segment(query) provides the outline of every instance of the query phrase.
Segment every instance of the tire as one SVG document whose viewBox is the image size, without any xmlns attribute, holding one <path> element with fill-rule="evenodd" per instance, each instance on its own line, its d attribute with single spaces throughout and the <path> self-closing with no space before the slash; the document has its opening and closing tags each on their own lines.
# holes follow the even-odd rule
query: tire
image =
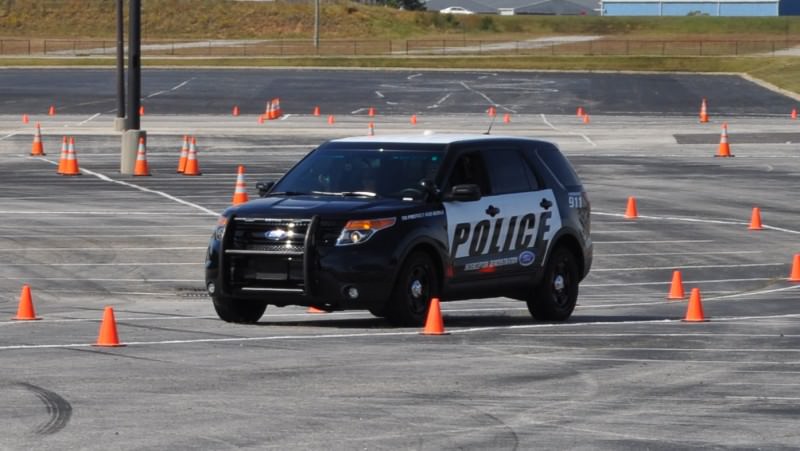
<svg viewBox="0 0 800 451">
<path fill-rule="evenodd" d="M 250 324 L 258 322 L 263 315 L 267 307 L 267 303 L 263 301 L 254 301 L 216 296 L 212 298 L 214 307 L 220 319 L 228 322 Z"/>
<path fill-rule="evenodd" d="M 422 326 L 426 317 L 431 298 L 439 294 L 439 277 L 437 269 L 431 257 L 426 252 L 416 251 L 407 257 L 398 276 L 389 302 L 385 312 L 387 321 L 396 326 Z"/>
<path fill-rule="evenodd" d="M 533 290 L 532 296 L 527 299 L 528 310 L 536 320 L 565 321 L 570 317 L 576 305 L 579 288 L 579 271 L 575 256 L 567 248 L 556 248 L 550 258 L 545 267 L 542 280 Z"/>
</svg>

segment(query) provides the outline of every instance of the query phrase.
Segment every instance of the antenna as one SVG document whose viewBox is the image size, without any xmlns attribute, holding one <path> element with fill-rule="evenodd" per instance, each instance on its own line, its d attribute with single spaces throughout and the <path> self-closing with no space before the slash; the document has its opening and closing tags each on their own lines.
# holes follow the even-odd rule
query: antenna
<svg viewBox="0 0 800 451">
<path fill-rule="evenodd" d="M 486 135 L 490 135 L 490 133 L 496 118 L 496 116 L 491 116 L 491 121 L 487 130 L 484 134 Z"/>
</svg>

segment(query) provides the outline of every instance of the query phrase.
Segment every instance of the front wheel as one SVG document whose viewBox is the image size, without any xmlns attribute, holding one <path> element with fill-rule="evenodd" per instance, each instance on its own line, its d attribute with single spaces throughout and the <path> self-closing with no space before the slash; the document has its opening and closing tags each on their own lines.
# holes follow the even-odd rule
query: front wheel
<svg viewBox="0 0 800 451">
<path fill-rule="evenodd" d="M 541 282 L 533 289 L 533 293 L 527 300 L 527 305 L 530 313 L 535 319 L 540 320 L 565 321 L 570 317 L 576 305 L 579 288 L 579 274 L 578 265 L 572 252 L 565 248 L 558 248 L 553 253 L 546 264 Z"/>
<path fill-rule="evenodd" d="M 386 309 L 386 319 L 395 326 L 420 326 L 424 323 L 431 298 L 439 294 L 439 278 L 437 269 L 431 257 L 425 252 L 417 251 L 408 256 L 399 274 L 388 305 Z"/>
<path fill-rule="evenodd" d="M 263 315 L 267 307 L 267 303 L 263 301 L 252 301 L 219 296 L 212 297 L 214 307 L 219 317 L 226 322 L 251 324 L 257 322 Z"/>
</svg>

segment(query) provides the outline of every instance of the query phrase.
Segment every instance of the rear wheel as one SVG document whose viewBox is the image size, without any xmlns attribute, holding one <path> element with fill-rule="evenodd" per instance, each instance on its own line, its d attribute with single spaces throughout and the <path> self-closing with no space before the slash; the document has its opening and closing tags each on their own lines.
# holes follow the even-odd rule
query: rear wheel
<svg viewBox="0 0 800 451">
<path fill-rule="evenodd" d="M 226 322 L 241 323 L 248 323 L 246 324 L 256 323 L 263 315 L 267 307 L 267 303 L 263 301 L 255 301 L 238 299 L 220 296 L 216 296 L 212 298 L 214 307 L 219 317 Z"/>
<path fill-rule="evenodd" d="M 405 261 L 398 277 L 389 303 L 385 311 L 387 320 L 394 325 L 401 326 L 420 326 L 424 323 L 428 308 L 432 297 L 438 295 L 439 289 L 439 278 L 437 269 L 431 257 L 425 252 L 418 251 L 411 253 Z"/>
<path fill-rule="evenodd" d="M 558 248 L 553 253 L 546 264 L 541 282 L 533 289 L 533 293 L 527 300 L 527 306 L 532 316 L 538 320 L 546 320 L 563 321 L 569 318 L 575 307 L 577 300 L 579 288 L 579 274 L 578 265 L 572 252 L 565 248 Z"/>
</svg>

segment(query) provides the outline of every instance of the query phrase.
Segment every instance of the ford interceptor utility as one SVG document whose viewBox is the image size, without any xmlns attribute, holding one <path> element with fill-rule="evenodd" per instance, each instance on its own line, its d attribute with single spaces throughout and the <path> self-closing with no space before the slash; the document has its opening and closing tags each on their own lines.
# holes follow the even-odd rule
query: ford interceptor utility
<svg viewBox="0 0 800 451">
<path fill-rule="evenodd" d="M 258 183 L 261 198 L 224 210 L 210 240 L 206 263 L 206 286 L 220 319 L 231 322 L 250 323 L 258 321 L 268 306 L 307 305 L 326 310 L 365 309 L 395 325 L 422 325 L 432 296 L 445 301 L 503 296 L 526 301 L 533 318 L 544 320 L 567 320 L 575 308 L 580 281 L 588 274 L 592 260 L 589 199 L 571 165 L 554 144 L 538 140 L 486 135 L 425 134 L 412 136 L 370 136 L 331 140 L 314 149 L 275 183 Z"/>
</svg>

